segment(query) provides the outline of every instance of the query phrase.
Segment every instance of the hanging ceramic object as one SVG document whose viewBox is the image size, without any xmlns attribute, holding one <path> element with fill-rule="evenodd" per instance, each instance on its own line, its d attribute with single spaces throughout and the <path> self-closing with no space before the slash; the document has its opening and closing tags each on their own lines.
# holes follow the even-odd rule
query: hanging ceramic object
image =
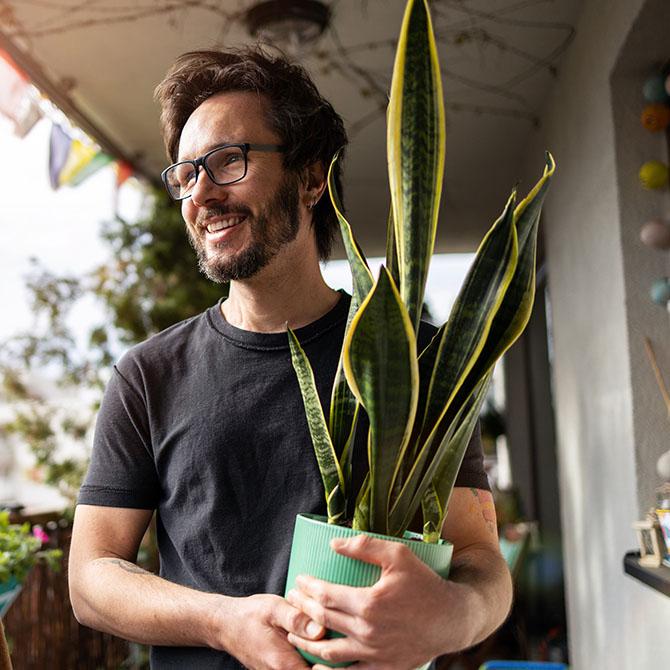
<svg viewBox="0 0 670 670">
<path fill-rule="evenodd" d="M 670 106 L 660 103 L 653 103 L 645 107 L 641 115 L 641 122 L 643 127 L 650 132 L 660 132 L 670 125 Z"/>
<path fill-rule="evenodd" d="M 644 244 L 653 248 L 664 250 L 670 249 L 670 223 L 658 218 L 649 221 L 643 225 L 640 231 L 640 239 Z"/>
<path fill-rule="evenodd" d="M 666 78 L 660 73 L 655 73 L 646 79 L 643 86 L 643 96 L 646 101 L 652 103 L 662 103 L 668 100 L 670 93 L 666 91 Z"/>
<path fill-rule="evenodd" d="M 667 184 L 669 171 L 667 165 L 657 160 L 653 160 L 647 162 L 642 165 L 639 171 L 639 178 L 643 187 L 650 190 L 664 188 Z"/>
<path fill-rule="evenodd" d="M 665 481 L 670 481 L 670 450 L 669 450 L 660 456 L 657 462 L 657 472 L 660 477 Z"/>
<path fill-rule="evenodd" d="M 650 291 L 650 295 L 653 302 L 666 307 L 670 299 L 670 278 L 665 277 L 654 282 L 651 287 Z"/>
</svg>

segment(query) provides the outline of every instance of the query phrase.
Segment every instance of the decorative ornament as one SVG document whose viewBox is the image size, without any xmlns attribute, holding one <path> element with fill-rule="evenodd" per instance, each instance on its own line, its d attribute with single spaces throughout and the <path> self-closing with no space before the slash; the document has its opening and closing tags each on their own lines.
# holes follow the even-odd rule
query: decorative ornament
<svg viewBox="0 0 670 670">
<path fill-rule="evenodd" d="M 632 527 L 636 530 L 640 549 L 640 553 L 639 564 L 644 567 L 657 568 L 661 566 L 664 553 L 663 538 L 658 520 L 652 508 L 648 513 L 645 519 L 634 523 Z"/>
<path fill-rule="evenodd" d="M 643 86 L 643 96 L 646 101 L 652 103 L 662 103 L 667 101 L 670 96 L 670 92 L 666 91 L 667 79 L 660 73 L 656 73 L 647 78 Z"/>
<path fill-rule="evenodd" d="M 670 107 L 661 103 L 655 103 L 646 106 L 641 115 L 641 122 L 644 128 L 651 132 L 658 132 L 664 130 L 670 123 Z"/>
<path fill-rule="evenodd" d="M 643 187 L 647 189 L 659 189 L 665 187 L 668 182 L 669 170 L 667 165 L 659 161 L 654 160 L 646 162 L 642 165 L 639 171 L 639 178 Z"/>
<path fill-rule="evenodd" d="M 670 106 L 663 103 L 653 103 L 644 107 L 640 117 L 641 123 L 645 129 L 651 132 L 658 132 L 664 130 L 670 123 Z"/>
<path fill-rule="evenodd" d="M 670 300 L 670 278 L 665 277 L 654 282 L 651 287 L 650 291 L 650 295 L 653 302 L 662 306 L 666 306 Z"/>
<path fill-rule="evenodd" d="M 670 249 L 670 223 L 658 218 L 649 221 L 643 225 L 640 231 L 640 239 L 644 244 L 653 248 L 665 250 Z"/>
<path fill-rule="evenodd" d="M 658 475 L 665 481 L 670 481 L 670 449 L 659 457 L 656 467 Z"/>
</svg>

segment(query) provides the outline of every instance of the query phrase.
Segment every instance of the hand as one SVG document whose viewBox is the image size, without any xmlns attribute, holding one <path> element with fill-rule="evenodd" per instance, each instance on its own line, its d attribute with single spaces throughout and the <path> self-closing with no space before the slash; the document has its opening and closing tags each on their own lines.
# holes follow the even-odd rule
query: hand
<svg viewBox="0 0 670 670">
<path fill-rule="evenodd" d="M 226 612 L 221 617 L 221 644 L 217 646 L 229 652 L 250 670 L 304 670 L 310 667 L 287 639 L 287 632 L 299 635 L 305 639 L 315 640 L 325 634 L 325 629 L 279 596 L 267 594 L 259 594 L 244 598 L 228 599 L 228 604 L 233 601 L 231 612 L 226 605 Z"/>
<path fill-rule="evenodd" d="M 287 594 L 287 600 L 316 622 L 344 634 L 345 638 L 323 639 L 307 639 L 295 633 L 288 634 L 288 640 L 308 652 L 330 662 L 357 661 L 356 670 L 408 670 L 419 667 L 438 655 L 467 648 L 467 610 L 464 606 L 464 586 L 443 579 L 421 561 L 403 544 L 360 535 L 354 538 L 331 540 L 331 546 L 337 553 L 382 566 L 380 580 L 371 587 L 351 587 L 334 584 L 303 575 L 297 578 L 296 587 Z M 324 665 L 315 665 L 313 670 L 328 670 Z"/>
</svg>

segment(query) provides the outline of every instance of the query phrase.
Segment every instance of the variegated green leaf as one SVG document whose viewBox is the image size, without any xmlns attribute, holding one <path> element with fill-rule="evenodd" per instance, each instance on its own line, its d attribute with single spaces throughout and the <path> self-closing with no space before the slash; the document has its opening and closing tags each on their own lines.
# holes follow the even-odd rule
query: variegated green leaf
<svg viewBox="0 0 670 670">
<path fill-rule="evenodd" d="M 518 255 L 517 236 L 513 218 L 516 193 L 512 192 L 503 213 L 490 229 L 481 244 L 451 312 L 437 352 L 426 403 L 420 443 L 425 444 L 447 410 L 466 377 L 476 362 L 486 342 L 491 325 L 503 300 L 516 268 Z"/>
<path fill-rule="evenodd" d="M 444 109 L 439 63 L 427 0 L 410 0 L 407 4 L 395 59 L 389 106 L 387 130 L 387 148 L 389 176 L 400 279 L 400 292 L 416 332 L 420 318 L 429 264 L 434 246 L 444 170 L 445 136 Z"/>
<path fill-rule="evenodd" d="M 343 371 L 341 354 L 332 390 L 329 419 L 329 430 L 336 453 L 340 455 L 342 468 L 346 485 L 350 484 L 351 459 L 353 454 L 353 440 L 355 432 L 357 409 L 357 402 L 348 386 Z M 339 157 L 339 151 L 331 162 L 328 173 L 328 185 L 331 201 L 340 225 L 340 229 L 352 274 L 353 288 L 345 333 L 349 330 L 352 321 L 360 305 L 372 288 L 373 280 L 366 260 L 354 236 L 350 226 L 342 213 L 342 207 L 333 176 L 333 168 Z"/>
<path fill-rule="evenodd" d="M 386 262 L 386 266 L 396 286 L 400 286 L 400 282 L 398 262 L 397 248 L 395 240 L 393 214 L 393 210 L 391 206 L 389 213 L 387 223 L 387 233 Z"/>
<path fill-rule="evenodd" d="M 476 422 L 490 379 L 490 373 L 480 383 L 465 403 L 460 406 L 454 418 L 444 432 L 438 443 L 434 432 L 423 446 L 418 457 L 413 464 L 403 490 L 391 509 L 389 520 L 389 527 L 392 533 L 398 533 L 408 526 L 416 513 L 427 491 L 432 484 L 435 488 L 441 509 L 446 511 L 445 490 L 440 480 L 436 479 L 436 475 L 440 469 L 456 462 L 456 473 L 464 454 L 468 443 L 462 444 L 462 437 L 467 433 L 468 440 Z M 427 520 L 437 525 L 439 519 L 424 520 L 424 526 Z M 447 477 L 443 469 L 441 477 Z M 437 527 L 441 529 L 441 522 Z"/>
<path fill-rule="evenodd" d="M 328 173 L 328 187 L 330 198 L 338 220 L 346 253 L 352 273 L 353 287 L 353 297 L 357 305 L 361 304 L 372 288 L 373 278 L 362 251 L 354 236 L 350 225 L 342 213 L 342 205 L 334 181 L 333 168 L 339 157 L 339 152 L 333 157 Z"/>
<path fill-rule="evenodd" d="M 308 359 L 295 334 L 291 329 L 287 328 L 288 332 L 292 363 L 296 373 L 302 396 L 309 429 L 318 464 L 325 490 L 329 523 L 344 523 L 346 511 L 346 494 L 343 477 L 329 433 L 318 394 L 312 369 Z"/>
<path fill-rule="evenodd" d="M 371 530 L 370 515 L 370 473 L 368 471 L 357 497 L 354 513 L 352 528 L 356 530 L 368 531 Z"/>
<path fill-rule="evenodd" d="M 430 342 L 421 353 L 418 360 L 419 376 L 419 389 L 417 405 L 419 414 L 425 406 L 432 375 L 443 332 L 446 327 L 446 323 L 435 333 Z M 415 421 L 407 453 L 399 464 L 394 483 L 391 500 L 395 501 L 399 495 L 408 473 L 418 454 L 421 446 L 420 438 L 422 423 L 419 415 Z"/>
<path fill-rule="evenodd" d="M 478 251 L 474 261 L 439 340 L 434 339 L 422 356 L 424 373 L 434 355 L 435 359 L 420 432 L 415 425 L 412 437 L 414 448 L 408 462 L 412 465 L 401 464 L 403 475 L 402 486 L 394 481 L 393 520 L 389 523 L 394 530 L 409 517 L 410 505 L 416 512 L 423 493 L 416 499 L 417 488 L 427 472 L 435 463 L 436 452 L 446 439 L 450 439 L 449 428 L 455 430 L 454 415 L 462 408 L 462 403 L 451 403 L 477 359 L 485 343 L 491 325 L 513 275 L 517 260 L 517 241 L 513 218 L 515 193 L 508 201 L 503 213 L 488 232 Z"/>
<path fill-rule="evenodd" d="M 446 451 L 442 457 L 433 478 L 433 487 L 438 500 L 441 514 L 437 521 L 437 528 L 440 533 L 446 516 L 451 494 L 464 456 L 480 415 L 481 409 L 489 388 L 493 373 L 493 368 L 489 373 L 483 378 L 469 398 L 466 404 L 469 408 L 457 429 L 449 441 Z"/>
<path fill-rule="evenodd" d="M 387 270 L 382 266 L 378 280 L 359 310 L 345 339 L 343 363 L 347 380 L 352 390 L 367 412 L 370 421 L 369 452 L 370 480 L 371 484 L 370 509 L 371 529 L 376 532 L 386 533 L 389 498 L 396 466 L 407 445 L 415 415 L 418 389 L 418 373 L 415 335 L 406 310 Z"/>
<path fill-rule="evenodd" d="M 421 502 L 423 521 L 423 541 L 436 544 L 439 540 L 440 536 L 440 529 L 439 520 L 442 518 L 443 514 L 439 499 L 435 490 L 434 485 L 430 484 Z"/>
<path fill-rule="evenodd" d="M 509 347 L 514 343 L 525 327 L 530 317 L 535 293 L 535 265 L 537 233 L 542 204 L 555 168 L 553 158 L 548 153 L 547 162 L 543 176 L 529 194 L 515 209 L 514 218 L 519 244 L 518 259 L 514 274 L 505 294 L 503 301 L 494 318 L 485 343 L 475 363 L 453 401 L 454 408 L 459 407 L 482 377 L 490 370 Z M 452 408 L 445 415 L 447 425 L 454 413 Z"/>
</svg>

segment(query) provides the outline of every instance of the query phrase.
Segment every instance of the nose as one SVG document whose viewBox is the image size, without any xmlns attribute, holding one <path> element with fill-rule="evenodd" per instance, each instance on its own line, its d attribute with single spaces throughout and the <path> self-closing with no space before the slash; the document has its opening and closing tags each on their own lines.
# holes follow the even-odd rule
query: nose
<svg viewBox="0 0 670 670">
<path fill-rule="evenodd" d="M 194 187 L 190 198 L 196 206 L 205 206 L 214 201 L 220 202 L 226 199 L 227 195 L 226 187 L 215 184 L 210 178 L 206 171 L 202 166 L 198 166 L 199 171 L 197 180 Z"/>
</svg>

